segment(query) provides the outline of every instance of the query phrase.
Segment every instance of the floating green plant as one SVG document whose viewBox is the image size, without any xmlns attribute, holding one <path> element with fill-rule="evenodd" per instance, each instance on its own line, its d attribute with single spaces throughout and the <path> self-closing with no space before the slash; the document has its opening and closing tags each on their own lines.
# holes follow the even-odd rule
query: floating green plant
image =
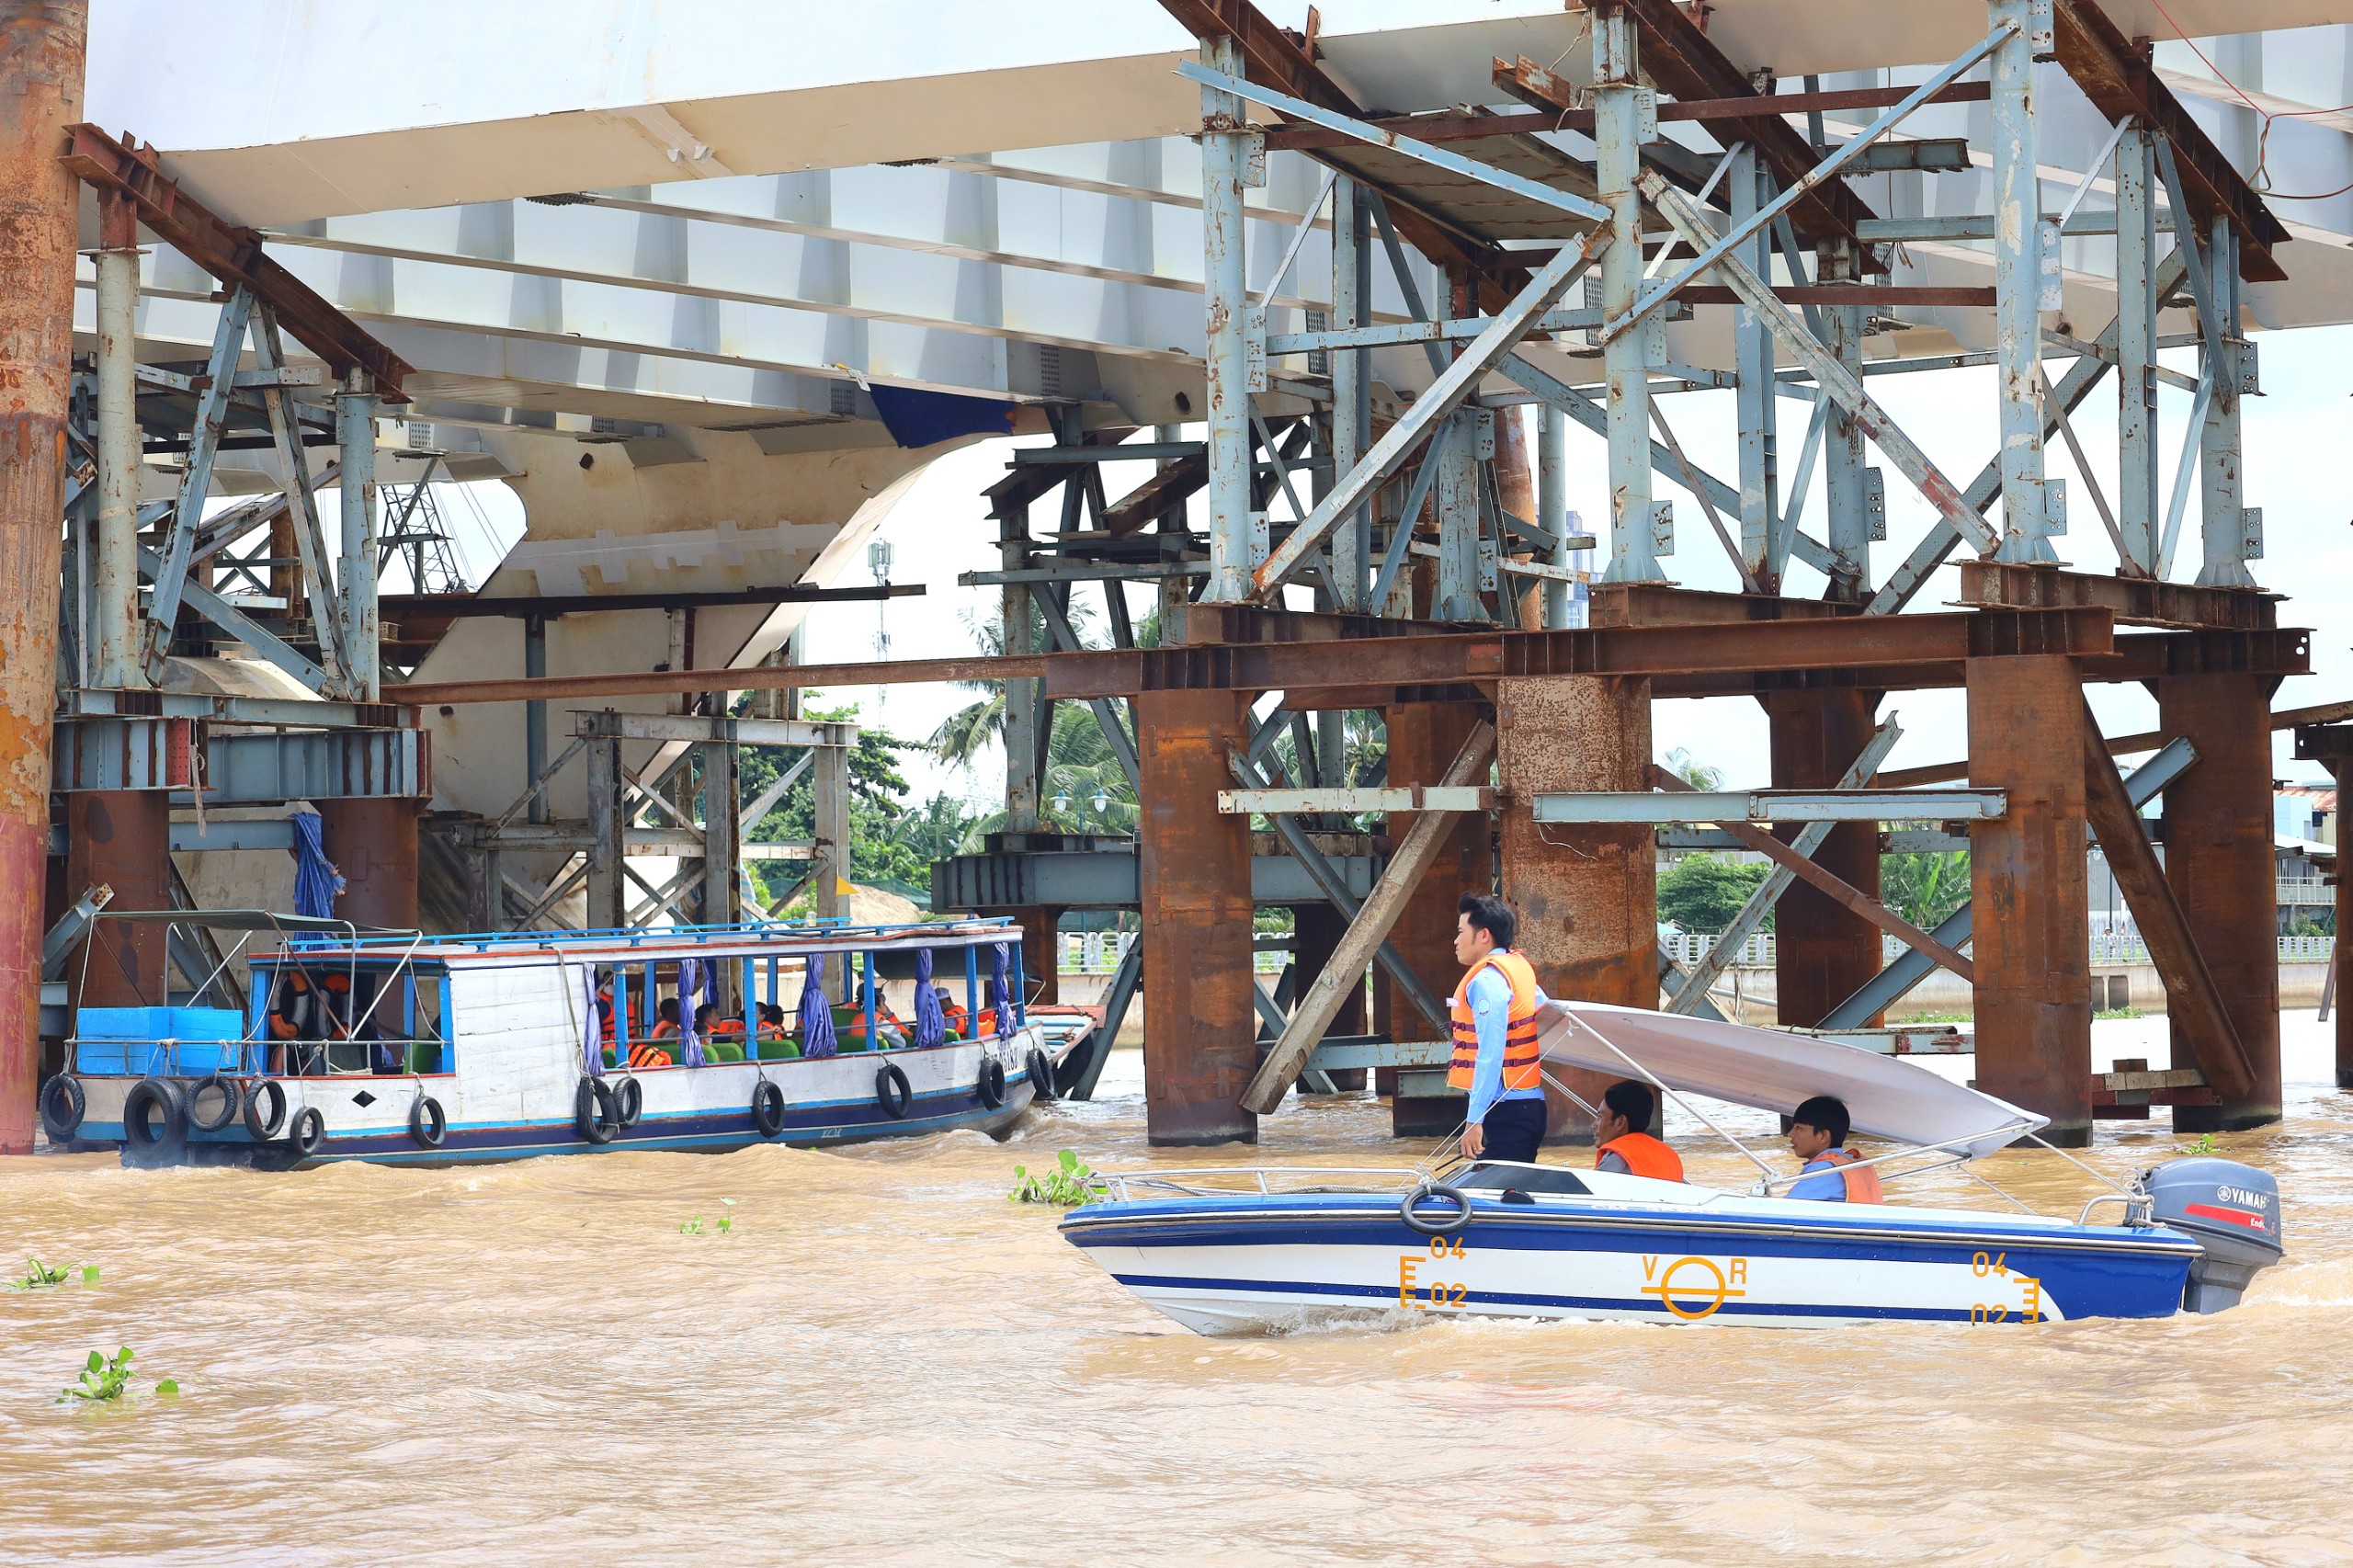
<svg viewBox="0 0 2353 1568">
<path fill-rule="evenodd" d="M 1017 1182 L 1008 1196 L 1013 1201 L 1070 1207 L 1083 1206 L 1096 1199 L 1100 1183 L 1097 1174 L 1078 1158 L 1074 1150 L 1065 1149 L 1059 1152 L 1057 1166 L 1040 1176 L 1032 1176 L 1024 1165 L 1016 1166 Z"/>
<path fill-rule="evenodd" d="M 28 1273 L 10 1282 L 10 1288 L 20 1290 L 29 1290 L 54 1287 L 66 1283 L 77 1271 L 82 1284 L 96 1285 L 100 1278 L 98 1266 L 86 1264 L 78 1266 L 78 1269 L 52 1269 L 44 1265 L 36 1257 L 27 1256 Z"/>
</svg>

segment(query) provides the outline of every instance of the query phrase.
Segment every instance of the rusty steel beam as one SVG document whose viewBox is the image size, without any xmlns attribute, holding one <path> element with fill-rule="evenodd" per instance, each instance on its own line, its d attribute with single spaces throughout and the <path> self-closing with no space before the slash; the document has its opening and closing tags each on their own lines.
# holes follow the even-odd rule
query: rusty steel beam
<svg viewBox="0 0 2353 1568">
<path fill-rule="evenodd" d="M 834 686 L 913 684 L 1031 678 L 1047 675 L 1051 659 L 1041 653 L 786 666 L 764 665 L 740 668 L 658 671 L 408 684 L 386 687 L 387 700 L 415 706 L 722 691 L 798 689 Z"/>
<path fill-rule="evenodd" d="M 1189 607 L 1187 624 L 1188 643 L 1271 643 L 1352 642 L 1373 638 L 1427 636 L 1448 623 L 1383 618 L 1370 615 L 1289 610 L 1256 605 L 1201 603 Z M 1493 627 L 1483 625 L 1463 631 L 1493 631 Z"/>
<path fill-rule="evenodd" d="M 2097 719 L 2085 710 L 2086 820 L 2136 921 L 2167 994 L 2169 1023 L 2186 1040 L 2206 1083 L 2225 1098 L 2242 1098 L 2254 1089 L 2256 1073 L 2112 756 L 2097 734 Z"/>
<path fill-rule="evenodd" d="M 2276 606 L 2281 597 L 2255 590 L 2204 586 L 2074 572 L 2045 564 L 1969 560 L 1961 562 L 1961 603 L 1994 608 L 2106 607 L 2120 624 L 2157 626 L 2185 630 L 2276 631 Z"/>
<path fill-rule="evenodd" d="M 1596 127 L 1591 109 L 1547 110 L 1465 114 L 1448 112 L 1370 120 L 1375 128 L 1433 142 L 1570 131 L 1589 134 Z M 1889 108 L 1901 101 L 1912 89 L 1904 85 L 1773 95 L 1768 101 L 1773 115 Z M 1758 116 L 1758 97 L 1745 92 L 1737 97 L 1660 102 L 1656 108 L 1659 120 L 1702 121 L 1751 120 Z M 1317 126 L 1299 126 L 1271 131 L 1267 137 L 1269 150 L 1314 151 L 1350 144 L 1352 139 Z M 1928 101 L 1937 104 L 1984 102 L 1991 97 L 1989 82 L 1955 82 Z"/>
<path fill-rule="evenodd" d="M 72 793 L 65 796 L 66 875 L 68 885 L 105 884 L 113 890 L 112 904 L 125 911 L 171 908 L 170 796 L 163 790 L 108 790 Z M 74 988 L 69 997 L 74 1006 L 153 1006 L 165 999 L 166 927 L 144 923 L 97 920 L 90 926 L 88 952 L 74 954 L 65 971 Z"/>
<path fill-rule="evenodd" d="M 2332 947 L 2330 972 L 2335 1007 L 2335 1078 L 2339 1088 L 2353 1088 L 2353 1004 L 2346 984 L 2346 946 L 2353 937 L 2353 878 L 2344 861 L 2344 835 L 2340 825 L 2338 867 L 2332 880 L 2335 890 L 2336 936 Z M 2353 729 L 2328 725 L 2300 725 L 2296 731 L 2295 754 L 2300 759 L 2321 761 L 2330 767 L 2338 790 L 2339 823 L 2343 824 L 2343 802 L 2353 798 Z"/>
<path fill-rule="evenodd" d="M 2170 141 L 2199 231 L 2207 233 L 2216 214 L 2227 211 L 2240 238 L 2240 276 L 2247 281 L 2282 281 L 2288 277 L 2270 251 L 2291 238 L 2284 225 L 2157 75 L 2151 62 L 2091 0 L 2054 0 L 2053 17 L 2057 60 L 2095 107 L 2113 123 L 2130 118 Z"/>
<path fill-rule="evenodd" d="M 1175 508 L 1181 508 L 1190 496 L 1205 486 L 1209 478 L 1206 451 L 1179 458 L 1104 510 L 1099 520 L 1104 532 L 1120 539 L 1134 535 Z"/>
<path fill-rule="evenodd" d="M 2353 702 L 2337 702 L 2294 710 L 2279 710 L 2270 714 L 2270 728 L 2274 731 L 2309 727 L 2336 723 L 2353 718 Z M 1881 773 L 1879 782 L 1893 788 L 1965 780 L 1971 776 L 1966 759 Z M 2103 743 L 2113 756 L 2156 751 L 2177 737 L 2161 729 L 2105 738 Z"/>
<path fill-rule="evenodd" d="M 2310 631 L 2300 628 L 2252 631 L 2176 631 L 2117 637 L 2112 653 L 2085 656 L 2082 678 L 2090 683 L 2139 683 L 2175 676 L 2207 675 L 2246 675 L 2279 679 L 2310 673 Z"/>
<path fill-rule="evenodd" d="M 1861 607 L 1846 602 L 1747 594 L 1704 591 L 1650 584 L 1595 584 L 1590 587 L 1589 625 L 1596 628 L 1654 625 L 1688 625 L 1734 621 L 1836 619 L 1861 614 Z"/>
<path fill-rule="evenodd" d="M 1936 960 L 1941 966 L 1974 983 L 1975 975 L 1971 960 L 1885 907 L 1881 903 L 1790 847 L 1769 833 L 1745 822 L 1720 822 L 1713 824 L 1818 889 L 1841 906 Z M 1670 792 L 1698 792 L 1688 784 L 1667 770 L 1650 764 L 1649 778 L 1653 787 Z"/>
<path fill-rule="evenodd" d="M 1453 818 L 1429 866 L 1410 891 L 1405 910 L 1392 928 L 1391 943 L 1424 989 L 1440 997 L 1451 994 L 1461 973 L 1452 953 L 1458 900 L 1464 892 L 1490 891 L 1492 857 L 1490 824 L 1485 817 L 1467 814 Z M 1402 782 L 1439 778 L 1484 718 L 1472 705 L 1408 701 L 1385 707 L 1386 778 Z M 1462 1123 L 1463 1103 L 1458 1096 L 1399 1094 L 1396 1069 L 1381 1069 L 1375 1080 L 1378 1091 L 1390 1096 L 1392 1132 L 1398 1137 L 1449 1136 Z M 1401 1041 L 1435 1038 L 1407 988 L 1385 966 L 1375 977 L 1373 1029 Z M 1392 846 L 1404 843 L 1420 819 L 1411 812 L 1387 813 L 1383 825 Z"/>
<path fill-rule="evenodd" d="M 1788 304 L 1992 308 L 1996 301 L 1993 286 L 1933 285 L 1878 285 L 1857 283 L 1778 285 L 1771 290 L 1775 298 Z M 1737 305 L 1744 302 L 1739 294 L 1730 287 L 1693 284 L 1677 290 L 1676 299 L 1693 305 Z"/>
<path fill-rule="evenodd" d="M 346 882 L 335 906 L 338 916 L 388 929 L 415 929 L 418 925 L 419 823 L 426 800 L 397 797 L 319 799 L 324 850 Z"/>
<path fill-rule="evenodd" d="M 84 123 L 66 127 L 70 139 L 63 162 L 69 173 L 101 191 L 114 191 L 132 201 L 142 225 L 228 285 L 245 285 L 274 312 L 280 324 L 328 364 L 338 378 L 358 369 L 375 380 L 377 395 L 385 402 L 405 403 L 401 387 L 413 368 L 265 253 L 263 237 L 257 231 L 228 222 L 160 173 L 156 153 L 128 140 L 119 142 L 95 125 Z"/>
<path fill-rule="evenodd" d="M 33 1145 L 49 814 L 50 748 L 55 687 L 77 220 L 76 184 L 55 160 L 67 126 L 81 111 L 88 6 L 78 0 L 0 0 L 0 1153 L 28 1153 Z"/>
<path fill-rule="evenodd" d="M 1776 1019 L 1784 1026 L 1813 1027 L 1821 1024 L 1839 1004 L 1880 973 L 1881 949 L 1875 926 L 1815 885 L 1791 885 L 1776 905 Z M 1835 789 L 1875 735 L 1879 693 L 1853 687 L 1844 690 L 1774 694 L 1763 699 L 1769 725 L 1770 776 L 1774 789 Z M 1881 901 L 1881 866 L 1878 823 L 1835 824 L 1808 858 L 1876 903 Z M 1789 843 L 1804 829 L 1792 823 L 1776 829 L 1776 837 Z"/>
</svg>

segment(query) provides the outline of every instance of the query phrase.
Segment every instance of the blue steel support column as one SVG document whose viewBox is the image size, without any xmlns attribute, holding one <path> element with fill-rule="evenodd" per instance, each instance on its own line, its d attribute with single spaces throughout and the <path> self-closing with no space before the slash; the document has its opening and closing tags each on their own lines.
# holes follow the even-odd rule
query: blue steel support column
<svg viewBox="0 0 2353 1568">
<path fill-rule="evenodd" d="M 1831 558 L 1831 582 L 1826 598 L 1859 603 L 1870 597 L 1870 532 L 1865 437 L 1859 425 L 1834 402 L 1825 416 L 1823 449 L 1825 504 L 1825 536 Z M 1857 377 L 1862 375 L 1864 313 L 1862 307 L 1830 305 L 1820 310 L 1824 345 Z M 1858 271 L 1852 255 L 1842 246 L 1824 252 L 1818 273 L 1822 281 L 1855 282 Z"/>
<path fill-rule="evenodd" d="M 1211 573 L 1201 597 L 1205 602 L 1238 602 L 1247 597 L 1260 556 L 1253 548 L 1248 377 L 1245 341 L 1247 310 L 1245 186 L 1256 148 L 1241 98 L 1204 85 L 1201 142 L 1207 389 L 1206 425 Z M 1238 77 L 1244 69 L 1237 41 L 1221 35 L 1200 40 L 1201 62 L 1211 69 Z"/>
<path fill-rule="evenodd" d="M 1550 552 L 1549 563 L 1564 571 L 1570 565 L 1570 551 L 1566 542 L 1570 528 L 1566 502 L 1565 414 L 1550 403 L 1538 405 L 1538 525 L 1552 534 L 1555 541 Z M 1543 623 L 1546 630 L 1569 629 L 1569 584 L 1549 579 L 1542 585 Z"/>
<path fill-rule="evenodd" d="M 2040 383 L 2040 215 L 2033 82 L 2035 45 L 2029 33 L 2033 0 L 1993 0 L 1988 10 L 1995 26 L 2008 21 L 2013 28 L 1992 52 L 1993 197 L 2001 476 L 2004 517 L 1997 560 L 2023 562 L 2054 560 L 2048 543 Z"/>
<path fill-rule="evenodd" d="M 1337 329 L 1370 325 L 1367 283 L 1370 251 L 1370 213 L 1352 177 L 1340 174 L 1334 186 L 1333 292 L 1332 324 Z M 1334 351 L 1329 361 L 1333 389 L 1332 454 L 1334 480 L 1353 468 L 1370 444 L 1370 350 L 1353 349 Z M 1371 507 L 1369 502 L 1341 524 L 1333 536 L 1334 581 L 1340 599 L 1336 608 L 1344 612 L 1363 611 L 1370 590 Z"/>
<path fill-rule="evenodd" d="M 1641 199 L 1635 186 L 1645 122 L 1655 98 L 1639 83 L 1636 27 L 1622 4 L 1605 4 L 1596 8 L 1593 22 L 1597 198 L 1610 209 L 1611 243 L 1600 261 L 1604 309 L 1613 318 L 1631 309 L 1644 271 Z M 1663 577 L 1659 564 L 1652 480 L 1648 370 L 1649 351 L 1663 318 L 1654 311 L 1639 326 L 1610 340 L 1605 349 L 1611 525 L 1608 581 L 1655 581 Z"/>
<path fill-rule="evenodd" d="M 2137 122 L 2126 130 L 2118 145 L 2116 172 L 2118 314 L 2117 323 L 2120 388 L 2120 475 L 2118 523 L 2130 565 L 2153 574 L 2156 563 L 2163 494 L 2159 455 L 2156 371 L 2157 300 L 2151 282 L 2155 262 L 2154 202 L 2155 172 L 2153 136 Z"/>
<path fill-rule="evenodd" d="M 1479 411 L 1465 408 L 1449 416 L 1451 433 L 1438 459 L 1440 465 L 1433 488 L 1440 529 L 1435 590 L 1430 614 L 1437 620 L 1461 622 L 1484 619 L 1479 597 L 1479 551 L 1480 525 L 1478 437 Z"/>
<path fill-rule="evenodd" d="M 1742 555 L 1745 568 L 1765 593 L 1779 593 L 1781 563 L 1773 558 L 1772 537 L 1779 506 L 1776 429 L 1775 358 L 1772 334 L 1746 305 L 1735 305 L 1733 317 Z M 1732 216 L 1736 223 L 1751 220 L 1760 203 L 1759 174 L 1755 145 L 1744 142 L 1736 151 L 1728 180 Z M 1761 277 L 1770 278 L 1770 230 L 1760 233 L 1743 258 Z"/>
<path fill-rule="evenodd" d="M 337 433 L 340 449 L 341 561 L 338 574 L 340 635 L 350 699 L 374 702 L 380 696 L 378 567 L 373 510 L 375 485 L 374 395 L 371 381 L 364 371 L 353 370 L 336 398 Z"/>
<path fill-rule="evenodd" d="M 2207 368 L 2213 388 L 2201 437 L 2200 466 L 2201 565 L 2196 583 L 2208 586 L 2255 586 L 2246 564 L 2251 531 L 2245 506 L 2242 463 L 2242 357 L 2253 355 L 2253 347 L 2241 341 L 2241 290 L 2236 237 L 2226 214 L 2217 214 L 2212 222 L 2211 241 L 2206 252 L 2210 285 L 2222 328 L 2219 360 Z"/>
</svg>

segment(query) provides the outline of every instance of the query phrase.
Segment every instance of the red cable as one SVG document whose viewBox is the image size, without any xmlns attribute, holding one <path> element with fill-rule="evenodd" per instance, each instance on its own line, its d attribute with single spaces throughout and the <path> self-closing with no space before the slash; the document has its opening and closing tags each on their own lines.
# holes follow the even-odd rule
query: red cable
<svg viewBox="0 0 2353 1568">
<path fill-rule="evenodd" d="M 2151 0 L 2154 6 L 2176 30 L 2178 40 L 2184 42 L 2212 74 L 2242 102 L 2266 122 L 2259 146 L 2268 142 L 2269 122 L 2281 118 L 2302 118 L 2353 112 L 2353 104 L 2327 109 L 2316 108 L 2296 111 L 2274 111 L 2264 108 L 2216 65 L 2165 7 L 2162 0 Z M 2270 199 L 2305 201 L 2330 199 L 2353 191 L 2353 181 L 2333 191 L 2307 196 L 2264 189 L 2259 193 Z M 2257 157 L 2257 176 L 2264 172 L 2262 156 Z"/>
</svg>

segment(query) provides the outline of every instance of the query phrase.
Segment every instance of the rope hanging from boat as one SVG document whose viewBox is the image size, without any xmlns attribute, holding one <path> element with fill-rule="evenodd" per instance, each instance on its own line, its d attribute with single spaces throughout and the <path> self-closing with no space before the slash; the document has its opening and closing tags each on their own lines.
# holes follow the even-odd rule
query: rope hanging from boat
<svg viewBox="0 0 2353 1568">
<path fill-rule="evenodd" d="M 333 918 L 333 903 L 347 883 L 324 852 L 323 838 L 323 821 L 318 812 L 306 810 L 290 813 L 296 866 L 293 908 L 298 915 L 315 918 Z"/>
<path fill-rule="evenodd" d="M 995 1013 L 996 1036 L 1000 1039 L 1010 1037 L 1017 1027 L 1009 972 L 1008 943 L 999 942 L 992 945 L 991 1006 Z"/>
<path fill-rule="evenodd" d="M 583 1017 L 583 1058 L 585 1070 L 591 1077 L 601 1078 L 605 1075 L 602 1047 L 602 1016 L 596 967 L 590 964 L 583 967 L 586 1003 Z"/>
<path fill-rule="evenodd" d="M 697 981 L 704 977 L 706 966 L 700 960 L 682 957 L 678 967 L 679 1035 L 681 1064 L 691 1068 L 707 1065 L 707 1057 L 696 1028 L 697 1004 L 694 995 Z"/>
<path fill-rule="evenodd" d="M 947 1033 L 947 1020 L 933 983 L 934 955 L 929 948 L 915 950 L 915 1044 L 919 1047 L 936 1046 L 944 1042 Z"/>
<path fill-rule="evenodd" d="M 837 1054 L 837 1042 L 825 981 L 825 959 L 823 953 L 813 953 L 807 956 L 803 985 L 799 1005 L 799 1021 L 804 1059 L 829 1058 Z"/>
</svg>

